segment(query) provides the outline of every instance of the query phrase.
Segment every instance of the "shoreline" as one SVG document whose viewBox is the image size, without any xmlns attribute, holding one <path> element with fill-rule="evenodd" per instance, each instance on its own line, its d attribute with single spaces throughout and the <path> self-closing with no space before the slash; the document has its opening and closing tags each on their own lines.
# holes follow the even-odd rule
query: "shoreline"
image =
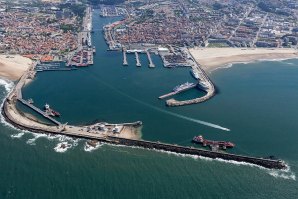
<svg viewBox="0 0 298 199">
<path fill-rule="evenodd" d="M 258 59 L 250 61 L 235 62 L 231 62 L 217 67 L 215 67 L 206 71 L 210 74 L 218 70 L 223 69 L 228 69 L 234 67 L 235 64 L 250 64 L 262 62 L 276 62 L 290 60 L 298 60 L 298 57 L 291 57 L 287 58 L 280 58 L 264 59 Z"/>
<path fill-rule="evenodd" d="M 257 48 L 253 49 L 229 48 L 192 48 L 188 49 L 197 62 L 201 64 L 203 69 L 210 73 L 221 68 L 227 68 L 227 66 L 235 64 L 244 63 L 242 64 L 249 63 L 267 61 L 273 61 L 293 59 L 298 59 L 298 51 L 294 49 L 265 49 Z"/>
<path fill-rule="evenodd" d="M 33 61 L 30 59 L 22 56 L 18 54 L 16 55 L 8 55 L 0 54 L 0 77 L 3 77 L 3 79 L 7 79 L 13 81 L 17 81 L 22 76 L 32 63 Z"/>
</svg>

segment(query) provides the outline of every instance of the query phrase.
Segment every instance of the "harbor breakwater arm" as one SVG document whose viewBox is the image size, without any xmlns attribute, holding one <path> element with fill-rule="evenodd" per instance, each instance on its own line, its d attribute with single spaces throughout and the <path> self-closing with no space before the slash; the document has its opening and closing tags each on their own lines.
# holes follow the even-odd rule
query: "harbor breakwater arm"
<svg viewBox="0 0 298 199">
<path fill-rule="evenodd" d="M 200 77 L 198 81 L 199 81 L 198 84 L 203 83 L 205 86 L 206 95 L 205 95 L 202 97 L 197 98 L 189 100 L 180 101 L 173 99 L 173 98 L 166 101 L 167 106 L 180 106 L 194 104 L 203 102 L 208 100 L 214 96 L 215 94 L 215 87 L 213 83 L 210 79 L 207 74 L 200 66 L 200 65 L 194 58 L 188 50 L 184 51 L 187 53 L 189 58 L 193 61 L 193 64 L 191 65 L 192 69 L 198 73 Z"/>
<path fill-rule="evenodd" d="M 89 139 L 94 139 L 102 142 L 119 145 L 131 146 L 135 146 L 144 148 L 149 149 L 153 149 L 171 152 L 182 154 L 192 155 L 196 155 L 213 159 L 217 158 L 229 161 L 243 162 L 261 166 L 265 168 L 274 169 L 286 169 L 286 166 L 283 161 L 277 160 L 259 158 L 239 155 L 234 154 L 209 151 L 201 149 L 190 147 L 181 146 L 163 143 L 157 142 L 140 140 L 130 139 L 112 136 L 103 136 L 99 134 L 93 133 L 82 132 L 78 132 L 70 130 L 64 131 L 62 126 L 57 126 L 35 125 L 27 124 L 23 122 L 19 119 L 15 117 L 10 103 L 6 100 L 3 105 L 2 110 L 2 114 L 7 121 L 19 129 L 28 130 L 33 132 L 42 133 L 59 134 L 73 137 Z"/>
</svg>

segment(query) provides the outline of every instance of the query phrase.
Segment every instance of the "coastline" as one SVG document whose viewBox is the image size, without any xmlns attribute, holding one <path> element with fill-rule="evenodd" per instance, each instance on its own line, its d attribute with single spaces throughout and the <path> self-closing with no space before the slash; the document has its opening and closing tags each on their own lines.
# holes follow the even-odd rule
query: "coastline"
<svg viewBox="0 0 298 199">
<path fill-rule="evenodd" d="M 17 81 L 22 76 L 32 63 L 32 60 L 28 58 L 26 58 L 20 55 L 0 55 L 0 77 L 2 77 L 2 79 L 7 79 L 13 81 Z"/>
<path fill-rule="evenodd" d="M 197 62 L 201 64 L 203 69 L 210 73 L 215 70 L 223 68 L 227 68 L 231 65 L 238 63 L 249 63 L 257 61 L 267 61 L 282 60 L 293 59 L 298 58 L 298 51 L 294 49 L 259 49 L 261 48 L 252 49 L 228 48 L 191 48 L 193 49 L 188 49 Z"/>
</svg>

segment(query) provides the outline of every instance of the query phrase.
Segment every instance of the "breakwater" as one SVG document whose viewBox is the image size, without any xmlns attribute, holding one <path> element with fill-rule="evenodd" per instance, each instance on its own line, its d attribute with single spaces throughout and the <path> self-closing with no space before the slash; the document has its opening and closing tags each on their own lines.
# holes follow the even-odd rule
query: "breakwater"
<svg viewBox="0 0 298 199">
<path fill-rule="evenodd" d="M 225 160 L 231 161 L 242 162 L 253 164 L 266 168 L 273 169 L 285 169 L 286 167 L 285 163 L 280 160 L 276 160 L 261 158 L 238 155 L 234 154 L 211 151 L 195 148 L 169 144 L 157 142 L 141 140 L 129 139 L 112 136 L 102 136 L 98 134 L 90 133 L 66 131 L 52 128 L 46 129 L 41 128 L 36 126 L 32 126 L 20 123 L 10 114 L 9 109 L 9 103 L 6 99 L 2 108 L 2 114 L 6 120 L 12 124 L 16 127 L 23 130 L 28 130 L 33 132 L 42 133 L 58 134 L 81 138 L 90 139 L 94 139 L 102 142 L 120 145 L 131 146 L 135 146 L 144 148 L 149 149 L 163 150 L 164 151 L 173 152 L 181 154 L 196 155 L 204 157 L 213 158 L 213 159 L 218 158 Z M 136 123 L 132 125 L 139 125 L 139 123 Z"/>
<path fill-rule="evenodd" d="M 213 83 L 210 79 L 206 73 L 200 66 L 200 65 L 189 52 L 188 50 L 183 51 L 188 55 L 188 57 L 192 59 L 193 63 L 191 66 L 193 71 L 195 71 L 199 76 L 198 85 L 201 85 L 203 90 L 205 90 L 207 94 L 202 97 L 197 98 L 189 100 L 179 101 L 173 98 L 166 101 L 166 105 L 169 106 L 181 106 L 199 103 L 206 101 L 213 97 L 216 93 L 216 91 L 215 87 Z"/>
</svg>

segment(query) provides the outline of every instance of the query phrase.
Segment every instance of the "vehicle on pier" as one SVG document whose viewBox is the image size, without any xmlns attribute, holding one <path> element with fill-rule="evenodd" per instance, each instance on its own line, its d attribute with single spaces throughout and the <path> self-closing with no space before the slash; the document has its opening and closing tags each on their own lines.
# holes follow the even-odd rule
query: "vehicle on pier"
<svg viewBox="0 0 298 199">
<path fill-rule="evenodd" d="M 223 149 L 232 148 L 236 145 L 234 143 L 225 141 L 218 141 L 208 140 L 204 139 L 202 135 L 198 135 L 200 136 L 195 136 L 192 140 L 192 142 L 199 144 L 202 144 L 204 147 L 207 146 L 211 147 L 218 146 L 218 148 Z"/>
</svg>

